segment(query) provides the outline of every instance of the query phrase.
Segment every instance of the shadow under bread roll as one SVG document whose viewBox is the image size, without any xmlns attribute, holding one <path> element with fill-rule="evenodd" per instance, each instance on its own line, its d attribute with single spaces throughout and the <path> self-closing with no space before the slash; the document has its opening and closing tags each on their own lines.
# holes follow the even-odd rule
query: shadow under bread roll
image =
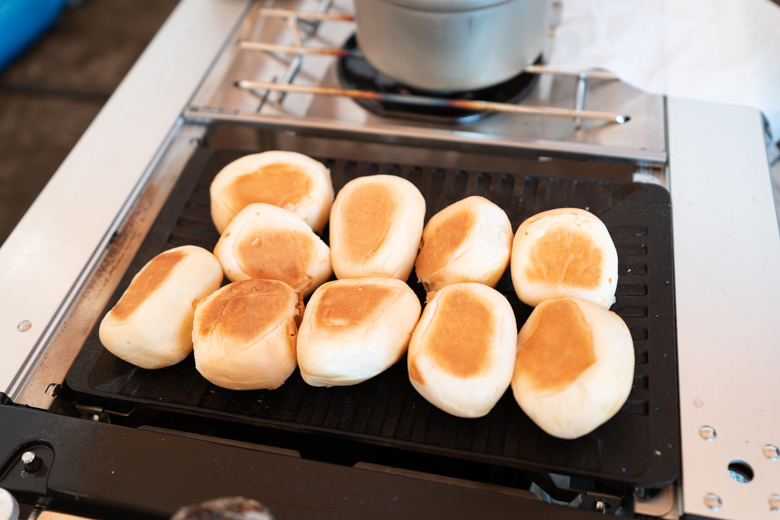
<svg viewBox="0 0 780 520">
<path fill-rule="evenodd" d="M 199 301 L 218 289 L 223 281 L 222 269 L 216 258 L 207 250 L 194 246 L 183 246 L 163 252 L 155 257 L 140 270 L 116 305 L 102 320 L 99 329 L 99 336 L 103 345 L 116 356 L 130 363 L 146 369 L 156 369 L 174 365 L 188 356 L 192 350 L 192 327 L 195 308 Z"/>
<path fill-rule="evenodd" d="M 352 180 L 343 187 L 338 194 L 331 210 L 330 231 L 331 257 L 334 271 L 339 279 L 348 279 L 372 277 L 387 277 L 407 281 L 416 258 L 425 218 L 425 201 L 421 193 L 411 182 L 393 175 L 373 175 Z"/>
<path fill-rule="evenodd" d="M 270 279 L 283 281 L 306 297 L 332 275 L 330 249 L 296 214 L 269 204 L 258 203 L 247 206 L 231 221 L 215 247 L 214 254 L 222 266 L 226 277 L 233 282 L 250 279 Z"/>
<path fill-rule="evenodd" d="M 536 307 L 520 331 L 517 342 L 518 349 L 512 384 L 514 396 L 523 411 L 545 432 L 559 438 L 572 439 L 588 434 L 615 415 L 625 402 L 632 388 L 635 362 L 633 343 L 630 332 L 621 318 L 616 314 L 590 302 L 574 298 L 562 298 L 544 301 Z"/>
<path fill-rule="evenodd" d="M 299 294 L 284 282 L 273 280 L 247 280 L 229 284 L 202 301 L 196 309 L 192 334 L 196 367 L 203 377 L 215 385 L 232 390 L 273 389 L 281 386 L 297 367 L 296 354 L 297 331 L 305 308 Z"/>
<path fill-rule="evenodd" d="M 573 208 L 562 208 L 539 213 L 522 223 L 515 234 L 511 260 L 511 273 L 514 287 L 520 300 L 533 307 L 548 299 L 566 297 L 578 298 L 589 301 L 608 309 L 614 304 L 618 277 L 617 268 L 617 252 L 608 230 L 598 217 L 584 210 Z"/>
<path fill-rule="evenodd" d="M 509 218 L 502 209 L 485 198 L 478 196 L 471 196 L 449 206 L 432 217 L 424 228 L 422 239 L 422 245 L 415 264 L 417 277 L 429 293 L 455 283 L 477 282 L 494 288 L 509 265 L 513 234 Z"/>
<path fill-rule="evenodd" d="M 408 366 L 411 383 L 418 392 L 433 405 L 455 416 L 470 418 L 482 417 L 488 413 L 505 392 L 511 381 L 516 349 L 517 326 L 512 308 L 506 298 L 494 289 L 479 283 L 452 284 L 438 291 L 422 312 L 422 316 L 413 333 L 408 352 Z"/>
<path fill-rule="evenodd" d="M 245 156 L 229 164 L 218 173 L 210 186 L 211 214 L 217 230 L 222 233 L 233 218 L 246 206 L 253 203 L 265 203 L 286 209 L 296 214 L 317 233 L 321 233 L 327 222 L 334 196 L 330 171 L 321 163 L 307 156 L 295 152 L 277 151 L 271 151 Z"/>
<path fill-rule="evenodd" d="M 341 386 L 357 384 L 379 374 L 397 362 L 406 351 L 413 330 L 420 316 L 421 306 L 416 294 L 405 282 L 390 278 L 364 278 L 329 282 L 316 290 L 309 301 L 300 329 L 298 341 L 298 362 L 304 381 L 313 386 Z"/>
</svg>

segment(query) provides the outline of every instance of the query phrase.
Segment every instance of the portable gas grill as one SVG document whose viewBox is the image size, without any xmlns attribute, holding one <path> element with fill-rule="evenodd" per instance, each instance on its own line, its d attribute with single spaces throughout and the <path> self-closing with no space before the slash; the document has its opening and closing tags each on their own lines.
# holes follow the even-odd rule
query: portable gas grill
<svg viewBox="0 0 780 520">
<path fill-rule="evenodd" d="M 380 92 L 401 97 L 356 102 L 339 90 L 377 80 L 353 55 L 321 56 L 314 53 L 355 47 L 349 2 L 276 1 L 273 6 L 232 0 L 185 0 L 177 9 L 0 251 L 0 483 L 27 506 L 103 518 L 166 518 L 180 506 L 220 496 L 242 495 L 263 501 L 279 518 L 414 517 L 590 518 L 602 513 L 639 518 L 773 518 L 780 501 L 780 479 L 777 362 L 780 331 L 773 317 L 773 295 L 780 292 L 780 244 L 760 113 L 750 109 L 679 100 L 644 94 L 604 73 L 569 74 L 535 65 L 500 87 L 497 99 L 468 94 L 457 99 L 516 103 L 521 114 L 453 110 L 447 94 L 408 114 L 410 91 L 379 78 Z M 212 250 L 219 236 L 210 219 L 208 188 L 217 171 L 241 155 L 272 149 L 300 151 L 330 167 L 335 189 L 362 175 L 391 174 L 411 180 L 426 198 L 426 220 L 449 204 L 471 195 L 482 195 L 505 209 L 515 230 L 525 218 L 555 207 L 580 207 L 594 213 L 606 223 L 619 254 L 619 279 L 614 310 L 628 324 L 635 345 L 635 377 L 629 400 L 613 419 L 580 440 L 566 441 L 545 435 L 517 406 L 510 390 L 484 419 L 458 419 L 431 406 L 410 385 L 404 360 L 370 381 L 349 387 L 316 388 L 305 385 L 297 371 L 278 390 L 237 392 L 214 387 L 196 372 L 192 356 L 174 367 L 148 372 L 117 359 L 100 345 L 96 326 L 144 264 L 161 251 L 188 243 Z M 508 271 L 496 288 L 510 300 L 520 327 L 532 310 L 517 300 Z M 424 301 L 424 292 L 413 272 L 408 283 Z"/>
</svg>

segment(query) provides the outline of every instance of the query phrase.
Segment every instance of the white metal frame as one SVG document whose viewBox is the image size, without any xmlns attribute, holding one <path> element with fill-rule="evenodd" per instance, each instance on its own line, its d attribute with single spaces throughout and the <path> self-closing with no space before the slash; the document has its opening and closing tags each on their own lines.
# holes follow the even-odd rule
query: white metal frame
<svg viewBox="0 0 780 520">
<path fill-rule="evenodd" d="M 780 240 L 760 112 L 752 108 L 668 99 L 669 162 L 673 217 L 683 479 L 684 512 L 716 518 L 753 520 L 778 518 L 778 513 L 770 510 L 770 495 L 780 494 L 780 460 L 772 460 L 763 453 L 766 445 L 780 446 L 780 258 Z M 738 459 L 750 465 L 755 475 L 751 483 L 736 482 L 727 471 L 730 463 Z M 713 436 L 704 427 L 713 428 Z"/>
</svg>

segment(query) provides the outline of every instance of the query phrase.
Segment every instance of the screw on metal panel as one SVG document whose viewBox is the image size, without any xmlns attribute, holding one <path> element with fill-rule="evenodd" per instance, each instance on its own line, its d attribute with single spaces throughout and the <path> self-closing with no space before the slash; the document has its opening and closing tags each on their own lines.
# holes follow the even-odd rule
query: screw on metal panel
<svg viewBox="0 0 780 520">
<path fill-rule="evenodd" d="M 716 511 L 720 509 L 722 504 L 721 500 L 719 496 L 713 493 L 708 493 L 710 494 L 705 495 L 704 500 L 705 505 L 712 510 Z"/>
<path fill-rule="evenodd" d="M 24 320 L 18 324 L 17 329 L 21 332 L 25 332 L 30 329 L 32 325 L 30 321 L 26 320 Z"/>
<path fill-rule="evenodd" d="M 709 441 L 715 440 L 717 435 L 715 429 L 709 426 L 704 426 L 699 429 L 700 436 L 706 440 Z"/>
<path fill-rule="evenodd" d="M 22 455 L 21 460 L 24 465 L 27 472 L 33 473 L 39 470 L 42 464 L 42 462 L 40 458 L 36 456 L 34 452 L 28 451 Z"/>
<path fill-rule="evenodd" d="M 770 495 L 769 500 L 770 509 L 772 512 L 776 512 L 780 513 L 780 494 L 772 494 L 774 495 Z"/>
<path fill-rule="evenodd" d="M 775 461 L 780 458 L 780 451 L 777 446 L 768 444 L 763 447 L 763 453 L 769 460 Z"/>
</svg>

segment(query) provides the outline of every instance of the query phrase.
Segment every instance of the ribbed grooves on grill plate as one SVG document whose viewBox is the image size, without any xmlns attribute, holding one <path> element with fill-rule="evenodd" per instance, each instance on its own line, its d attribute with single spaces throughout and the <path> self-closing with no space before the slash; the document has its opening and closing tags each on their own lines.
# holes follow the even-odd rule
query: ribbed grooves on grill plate
<svg viewBox="0 0 780 520">
<path fill-rule="evenodd" d="M 471 195 L 482 195 L 505 209 L 515 230 L 525 218 L 555 207 L 579 207 L 595 213 L 607 224 L 619 255 L 619 285 L 613 310 L 625 320 L 634 340 L 636 359 L 634 384 L 627 402 L 613 420 L 587 436 L 567 442 L 543 434 L 520 410 L 509 390 L 487 417 L 470 420 L 455 418 L 431 406 L 410 386 L 404 360 L 376 378 L 352 387 L 320 388 L 308 387 L 297 372 L 278 390 L 238 392 L 215 387 L 198 375 L 191 357 L 176 366 L 156 371 L 145 371 L 118 360 L 101 346 L 94 330 L 68 375 L 68 384 L 77 391 L 162 407 L 228 416 L 240 421 L 311 432 L 326 432 L 370 442 L 516 466 L 616 479 L 650 486 L 672 481 L 679 473 L 676 360 L 675 352 L 670 209 L 668 192 L 651 185 L 534 177 L 498 173 L 344 161 L 322 160 L 330 169 L 335 190 L 361 175 L 390 174 L 408 179 L 419 188 L 427 202 L 426 220 L 449 204 Z M 219 236 L 211 221 L 208 194 L 210 182 L 222 167 L 242 154 L 234 151 L 205 149 L 195 155 L 106 310 L 116 302 L 135 273 L 156 254 L 171 247 L 192 244 L 212 250 Z M 521 327 L 532 310 L 517 300 L 508 270 L 496 288 L 509 298 Z M 424 292 L 413 272 L 409 283 L 424 301 Z"/>
</svg>

